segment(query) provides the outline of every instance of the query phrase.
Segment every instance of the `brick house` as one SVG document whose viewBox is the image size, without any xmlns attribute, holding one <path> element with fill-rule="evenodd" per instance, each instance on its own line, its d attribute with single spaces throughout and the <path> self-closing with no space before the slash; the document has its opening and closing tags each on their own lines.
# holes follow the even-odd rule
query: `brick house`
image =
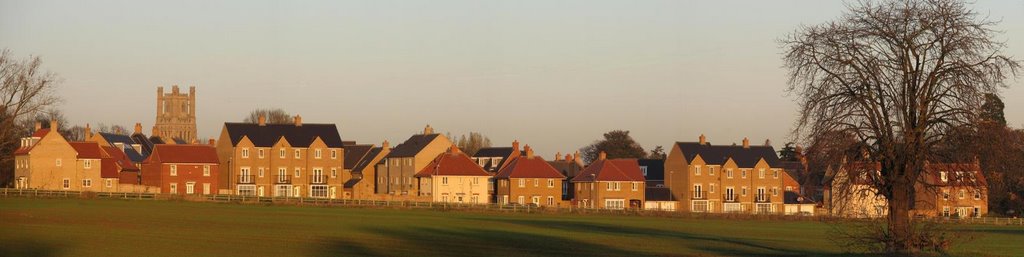
<svg viewBox="0 0 1024 257">
<path fill-rule="evenodd" d="M 742 145 L 711 145 L 702 134 L 697 142 L 676 142 L 665 161 L 665 174 L 666 184 L 672 192 L 672 200 L 679 201 L 681 210 L 691 212 L 711 212 L 716 213 L 727 212 L 780 213 L 784 210 L 783 175 L 784 171 L 778 164 L 779 159 L 773 147 L 769 145 L 759 146 L 750 145 L 749 140 L 744 138 Z"/>
<path fill-rule="evenodd" d="M 546 206 L 551 207 L 558 206 L 562 201 L 562 182 L 566 177 L 539 156 L 535 156 L 533 151 L 528 144 L 525 148 L 525 156 L 517 156 L 507 161 L 508 164 L 498 171 L 494 178 L 497 184 L 496 195 L 497 203 L 504 204 L 516 203 L 524 205 L 529 204 L 536 206 Z"/>
<path fill-rule="evenodd" d="M 930 217 L 980 217 L 988 213 L 988 197 L 987 181 L 976 160 L 974 163 L 926 163 L 924 171 L 915 185 L 915 193 L 911 211 L 912 215 Z M 825 206 L 831 216 L 874 218 L 886 216 L 888 212 L 887 200 L 872 186 L 871 181 L 880 173 L 881 165 L 877 163 L 849 163 L 841 165 L 842 169 L 826 174 Z"/>
<path fill-rule="evenodd" d="M 580 158 L 579 152 L 578 151 L 573 154 L 567 154 L 562 159 L 561 153 L 557 153 L 551 161 L 547 163 L 560 172 L 563 176 L 567 177 L 562 181 L 562 189 L 563 187 L 562 198 L 563 201 L 573 201 L 575 194 L 574 184 L 570 181 L 584 170 L 585 166 Z"/>
<path fill-rule="evenodd" d="M 427 125 L 422 134 L 413 135 L 404 142 L 398 145 L 387 154 L 381 162 L 376 164 L 376 194 L 382 194 L 402 196 L 416 196 L 421 195 L 418 191 L 415 175 L 422 170 L 444 152 L 449 150 L 453 143 L 443 135 L 434 132 L 433 128 Z"/>
<path fill-rule="evenodd" d="M 607 159 L 606 153 L 601 152 L 598 159 L 586 168 L 572 180 L 575 188 L 575 200 L 577 205 L 582 208 L 621 209 L 628 208 L 632 209 L 643 208 L 645 199 L 645 180 L 636 159 Z"/>
<path fill-rule="evenodd" d="M 419 187 L 416 191 L 422 196 L 429 196 L 435 202 L 469 203 L 478 204 L 485 204 L 490 202 L 487 196 L 487 179 L 492 177 L 475 163 L 465 154 L 460 151 L 456 146 L 452 145 L 449 151 L 441 154 L 436 157 L 415 175 L 416 183 Z"/>
<path fill-rule="evenodd" d="M 161 193 L 179 195 L 204 195 L 217 194 L 219 187 L 219 161 L 215 147 L 208 145 L 192 145 L 188 144 L 178 145 L 170 145 L 164 144 L 155 146 L 149 157 L 142 163 L 141 176 L 141 181 L 143 185 L 159 187 Z"/>
<path fill-rule="evenodd" d="M 362 145 L 354 144 L 345 146 L 345 172 L 342 177 L 346 182 L 344 183 L 345 199 L 369 199 L 375 192 L 376 164 L 381 162 L 386 155 L 391 151 L 389 142 L 385 140 L 379 148 L 371 144 Z"/>
<path fill-rule="evenodd" d="M 506 166 L 512 159 L 525 154 L 520 150 L 518 141 L 514 141 L 511 147 L 486 147 L 480 149 L 470 158 L 493 177 L 488 181 L 489 197 L 491 202 L 499 202 L 496 196 L 495 190 L 497 189 L 497 185 L 493 176 L 498 173 L 498 171 Z"/>
</svg>

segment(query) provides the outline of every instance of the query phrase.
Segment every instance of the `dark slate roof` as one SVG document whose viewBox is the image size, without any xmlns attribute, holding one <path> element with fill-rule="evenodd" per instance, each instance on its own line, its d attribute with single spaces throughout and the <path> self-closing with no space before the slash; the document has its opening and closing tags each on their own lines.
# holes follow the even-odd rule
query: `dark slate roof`
<svg viewBox="0 0 1024 257">
<path fill-rule="evenodd" d="M 805 167 L 802 162 L 796 161 L 779 161 L 779 165 L 788 175 L 799 183 L 803 184 L 802 178 L 803 180 L 802 174 Z"/>
<path fill-rule="evenodd" d="M 355 166 L 353 170 L 353 171 L 357 171 L 360 172 L 365 169 L 368 165 L 372 165 L 374 163 L 371 163 L 375 157 L 376 157 L 382 153 L 383 149 L 382 147 L 375 147 L 370 150 L 366 156 L 366 158 L 361 159 Z"/>
<path fill-rule="evenodd" d="M 671 196 L 669 188 L 661 187 L 646 187 L 645 190 L 645 197 L 646 201 L 671 201 Z"/>
<path fill-rule="evenodd" d="M 97 133 L 113 146 L 114 143 L 121 143 L 126 145 L 135 144 L 135 142 L 130 136 L 117 134 L 108 133 L 100 132 L 101 133 Z"/>
<path fill-rule="evenodd" d="M 166 144 L 166 143 L 161 137 L 155 136 L 151 136 L 148 141 L 152 144 L 155 145 Z"/>
<path fill-rule="evenodd" d="M 121 150 L 132 162 L 137 163 L 144 161 L 149 152 L 147 149 L 151 149 L 152 145 L 148 140 L 145 140 L 145 136 L 140 134 L 133 135 L 131 136 L 116 134 L 100 132 L 99 135 L 109 142 L 111 147 L 116 147 L 115 143 L 123 143 Z M 131 146 L 135 144 L 140 144 L 142 147 L 143 154 L 137 151 Z M 142 143 L 138 142 L 138 140 L 144 140 Z"/>
<path fill-rule="evenodd" d="M 224 123 L 233 147 L 244 137 L 248 137 L 256 147 L 270 147 L 284 137 L 291 146 L 300 147 L 309 147 L 318 136 L 329 148 L 342 148 L 343 144 L 337 128 L 335 124 L 301 124 L 301 126 L 297 126 L 293 124 L 267 124 L 261 127 L 259 124 L 245 123 Z"/>
<path fill-rule="evenodd" d="M 638 162 L 641 167 L 647 167 L 647 173 L 645 177 L 648 181 L 655 180 L 664 180 L 664 160 L 658 159 L 639 159 Z"/>
<path fill-rule="evenodd" d="M 573 178 L 569 175 L 577 174 L 582 171 L 584 167 L 578 163 L 573 161 L 567 161 L 561 160 L 563 161 L 548 161 L 549 164 L 564 175 L 570 178 Z"/>
<path fill-rule="evenodd" d="M 412 136 L 404 142 L 393 148 L 387 157 L 389 158 L 396 157 L 413 157 L 417 154 L 430 143 L 441 134 L 418 134 Z"/>
<path fill-rule="evenodd" d="M 505 163 L 511 159 L 513 159 L 509 157 L 514 153 L 514 147 L 488 147 L 486 148 L 482 148 L 475 153 L 472 157 L 477 158 L 486 158 L 503 157 L 498 163 L 494 163 L 489 160 L 485 163 L 483 167 L 486 171 L 491 172 L 496 172 L 500 168 L 504 167 Z M 520 150 L 519 156 L 524 156 L 526 155 L 525 151 Z"/>
<path fill-rule="evenodd" d="M 360 178 L 352 178 L 344 183 L 343 187 L 347 189 L 351 189 L 352 188 L 359 183 L 362 179 Z"/>
<path fill-rule="evenodd" d="M 372 145 L 358 145 L 352 144 L 350 145 L 346 145 L 344 149 L 345 149 L 344 159 L 345 169 L 354 170 L 356 166 L 362 159 L 367 158 L 367 153 L 369 153 L 373 147 Z"/>
<path fill-rule="evenodd" d="M 722 146 L 718 145 L 702 144 L 695 142 L 676 142 L 688 162 L 692 162 L 697 155 L 701 156 L 703 160 L 709 164 L 720 165 L 724 164 L 728 159 L 732 158 L 740 168 L 744 168 L 753 167 L 763 157 L 770 167 L 778 167 L 779 157 L 772 146 L 758 146 L 752 145 L 747 148 L 740 146 Z"/>
<path fill-rule="evenodd" d="M 140 133 L 131 135 L 132 140 L 142 146 L 142 151 L 140 154 L 145 157 L 149 157 L 147 156 L 152 152 L 154 143 L 147 137 L 143 134 Z"/>
<path fill-rule="evenodd" d="M 191 143 L 184 140 L 185 139 L 178 138 L 174 138 L 172 139 L 175 143 L 176 144 L 188 144 Z"/>
<path fill-rule="evenodd" d="M 813 204 L 816 202 L 812 201 L 809 197 L 803 197 L 798 194 L 799 193 L 789 191 L 785 191 L 787 192 L 784 192 L 784 204 Z"/>
</svg>

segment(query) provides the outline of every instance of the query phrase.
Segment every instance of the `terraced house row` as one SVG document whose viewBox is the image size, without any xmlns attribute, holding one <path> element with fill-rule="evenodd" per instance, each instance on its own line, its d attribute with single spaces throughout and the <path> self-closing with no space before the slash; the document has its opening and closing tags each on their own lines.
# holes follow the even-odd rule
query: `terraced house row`
<svg viewBox="0 0 1024 257">
<path fill-rule="evenodd" d="M 429 125 L 393 147 L 386 139 L 379 145 L 344 141 L 336 124 L 306 123 L 297 114 L 289 124 L 270 124 L 262 115 L 253 123 L 224 122 L 219 138 L 200 143 L 195 138 L 195 88 L 184 95 L 175 86 L 169 94 L 158 88 L 157 118 L 150 135 L 145 135 L 139 122 L 132 133 L 92 133 L 86 124 L 85 141 L 70 142 L 58 131 L 38 125 L 21 140 L 21 146 L 16 152 L 16 188 L 110 192 L 146 192 L 194 196 L 224 194 L 264 197 L 307 197 L 312 198 L 426 201 L 468 204 L 496 204 L 564 208 L 636 209 L 666 211 L 878 217 L 885 214 L 886 202 L 868 187 L 878 169 L 878 164 L 840 163 L 837 170 L 827 170 L 822 183 L 800 184 L 797 179 L 809 173 L 806 160 L 781 161 L 769 141 L 757 146 L 744 138 L 741 144 L 713 145 L 702 135 L 692 142 L 676 142 L 664 160 L 608 158 L 602 151 L 592 163 L 583 163 L 578 150 L 571 154 L 557 154 L 549 161 L 536 154 L 533 148 L 514 140 L 510 145 L 484 148 L 469 156 Z M 929 164 L 919 185 L 913 213 L 923 216 L 980 216 L 987 212 L 987 188 L 978 164 Z M 49 127 L 58 127 L 54 120 Z"/>
</svg>

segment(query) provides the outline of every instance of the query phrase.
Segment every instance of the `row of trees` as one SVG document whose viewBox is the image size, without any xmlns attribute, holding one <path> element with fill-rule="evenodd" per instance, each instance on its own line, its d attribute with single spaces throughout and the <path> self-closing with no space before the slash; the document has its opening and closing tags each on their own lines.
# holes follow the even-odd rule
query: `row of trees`
<svg viewBox="0 0 1024 257">
<path fill-rule="evenodd" d="M 20 145 L 20 137 L 24 136 L 26 131 L 34 127 L 34 118 L 58 104 L 61 100 L 54 92 L 60 80 L 56 74 L 42 70 L 42 60 L 38 57 L 30 57 L 23 59 L 15 58 L 9 50 L 5 49 L 0 52 L 0 186 L 10 186 L 13 180 L 14 168 L 14 158 L 13 154 Z"/>
</svg>

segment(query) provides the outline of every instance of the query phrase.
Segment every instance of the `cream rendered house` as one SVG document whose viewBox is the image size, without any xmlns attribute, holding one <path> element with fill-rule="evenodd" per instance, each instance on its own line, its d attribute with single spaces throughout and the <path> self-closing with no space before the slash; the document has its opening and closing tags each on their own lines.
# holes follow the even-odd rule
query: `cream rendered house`
<svg viewBox="0 0 1024 257">
<path fill-rule="evenodd" d="M 421 196 L 430 196 L 433 202 L 442 202 L 476 204 L 484 204 L 489 203 L 488 190 L 488 180 L 491 176 L 457 148 L 453 145 L 449 151 L 438 156 L 415 175 Z"/>
</svg>

